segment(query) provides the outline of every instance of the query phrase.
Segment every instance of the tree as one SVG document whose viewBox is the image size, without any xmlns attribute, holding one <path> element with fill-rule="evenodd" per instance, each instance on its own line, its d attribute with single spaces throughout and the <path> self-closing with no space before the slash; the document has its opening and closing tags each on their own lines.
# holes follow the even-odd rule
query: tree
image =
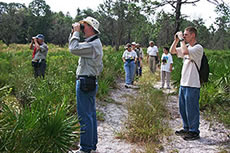
<svg viewBox="0 0 230 153">
<path fill-rule="evenodd" d="M 160 0 L 162 1 L 154 0 L 155 1 L 149 0 L 132 0 L 138 2 L 142 2 L 143 10 L 144 10 L 148 13 L 152 12 L 154 13 L 157 8 L 167 5 L 169 5 L 174 9 L 175 17 L 175 33 L 180 30 L 181 21 L 181 9 L 182 5 L 190 4 L 195 5 L 197 5 L 195 4 L 201 0 Z M 225 2 L 222 0 L 206 0 L 209 2 L 213 4 L 217 5 Z"/>
<path fill-rule="evenodd" d="M 43 0 L 33 0 L 29 5 L 29 16 L 28 23 L 29 21 L 28 34 L 28 39 L 37 34 L 40 33 L 44 34 L 46 37 L 48 34 L 48 32 L 51 26 L 53 26 L 49 23 L 52 23 L 52 14 L 50 8 L 50 6 L 46 4 L 47 3 Z M 51 41 L 48 39 L 46 39 L 46 41 Z"/>
<path fill-rule="evenodd" d="M 230 7 L 224 3 L 221 4 L 220 4 L 216 7 L 216 11 L 219 15 L 219 17 L 217 17 L 215 23 L 218 27 L 217 31 L 215 31 L 215 36 L 212 44 L 214 44 L 213 48 L 218 49 L 226 49 L 230 48 Z"/>
<path fill-rule="evenodd" d="M 21 4 L 17 3 L 10 3 L 8 4 L 4 3 L 0 3 L 0 25 L 0 29 L 2 29 L 0 35 L 0 39 L 5 43 L 8 45 L 11 43 L 24 43 L 26 39 L 22 39 L 22 36 L 24 36 L 24 32 L 22 29 L 24 28 L 25 24 L 25 12 L 27 11 L 25 6 Z"/>
<path fill-rule="evenodd" d="M 71 29 L 72 19 L 73 18 L 68 15 L 65 16 L 62 12 L 58 12 L 60 13 L 56 13 L 53 15 L 52 26 L 49 30 L 48 33 L 48 37 L 50 41 L 50 43 L 56 44 L 62 46 L 64 46 L 68 41 L 68 37 L 70 33 Z"/>
</svg>

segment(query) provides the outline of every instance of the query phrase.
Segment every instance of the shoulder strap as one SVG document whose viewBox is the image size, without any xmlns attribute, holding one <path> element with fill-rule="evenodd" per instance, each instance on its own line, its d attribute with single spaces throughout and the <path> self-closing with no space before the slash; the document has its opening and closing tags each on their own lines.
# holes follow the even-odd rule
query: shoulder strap
<svg viewBox="0 0 230 153">
<path fill-rule="evenodd" d="M 95 36 L 88 40 L 87 42 L 91 42 L 99 38 L 98 35 L 95 35 Z"/>
<path fill-rule="evenodd" d="M 200 68 L 199 70 L 198 66 L 194 60 L 190 60 L 194 63 L 195 63 L 195 65 L 197 69 L 198 73 L 200 73 Z M 194 46 L 200 43 L 196 42 L 194 45 Z M 204 54 L 204 53 L 203 52 L 203 54 Z M 203 55 L 202 54 L 202 56 L 203 56 Z M 201 60 L 202 60 L 202 59 L 201 58 Z"/>
</svg>

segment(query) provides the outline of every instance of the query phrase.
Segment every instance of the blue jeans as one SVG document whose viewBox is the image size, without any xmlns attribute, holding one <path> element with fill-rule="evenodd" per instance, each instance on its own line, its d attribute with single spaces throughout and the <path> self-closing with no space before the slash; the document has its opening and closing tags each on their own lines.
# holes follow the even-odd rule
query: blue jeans
<svg viewBox="0 0 230 153">
<path fill-rule="evenodd" d="M 80 89 L 80 80 L 77 80 L 76 82 L 76 86 L 77 104 L 77 108 L 78 116 L 80 120 L 80 127 L 81 125 L 80 132 L 81 130 L 80 139 L 80 148 L 82 151 L 89 152 L 92 150 L 96 150 L 96 146 L 98 142 L 97 129 L 96 109 L 96 104 L 95 104 L 97 89 L 98 91 L 98 86 L 97 84 L 95 91 L 85 92 Z"/>
<path fill-rule="evenodd" d="M 179 95 L 179 106 L 180 114 L 182 118 L 183 122 L 183 126 L 184 130 L 188 131 L 197 132 L 199 133 L 199 122 L 200 118 L 199 107 L 200 89 L 201 88 L 197 88 L 180 86 Z"/>
<path fill-rule="evenodd" d="M 132 84 L 133 80 L 134 80 L 135 70 L 135 62 L 133 61 L 127 62 L 127 60 L 124 64 L 125 74 L 125 80 L 126 84 L 130 84 L 128 85 Z"/>
</svg>

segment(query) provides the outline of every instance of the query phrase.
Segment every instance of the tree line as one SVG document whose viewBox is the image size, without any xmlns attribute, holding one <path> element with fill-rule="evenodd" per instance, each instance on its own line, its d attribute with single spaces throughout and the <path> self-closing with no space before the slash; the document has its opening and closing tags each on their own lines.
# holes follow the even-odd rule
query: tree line
<svg viewBox="0 0 230 153">
<path fill-rule="evenodd" d="M 176 0 L 172 1 L 164 0 L 158 1 L 140 0 L 104 0 L 104 2 L 98 6 L 98 10 L 76 8 L 77 14 L 73 19 L 69 13 L 65 14 L 62 12 L 55 12 L 51 11 L 50 6 L 46 4 L 45 0 L 33 0 L 27 8 L 24 4 L 16 3 L 9 3 L 0 2 L 0 40 L 1 40 L 8 45 L 12 43 L 29 43 L 32 37 L 39 33 L 44 34 L 47 42 L 62 46 L 66 45 L 71 28 L 72 23 L 79 21 L 88 16 L 91 16 L 97 19 L 100 23 L 100 37 L 103 44 L 113 46 L 118 50 L 119 46 L 134 41 L 139 43 L 143 46 L 147 46 L 149 41 L 152 40 L 159 46 L 165 46 L 170 44 L 173 40 L 173 36 L 176 31 L 181 30 L 188 26 L 195 26 L 198 30 L 199 36 L 198 40 L 205 48 L 212 49 L 230 49 L 230 7 L 221 0 L 220 2 L 217 0 L 206 0 L 211 3 L 215 3 L 218 16 L 210 27 L 206 27 L 202 17 L 196 20 L 190 21 L 187 18 L 189 17 L 181 13 L 181 7 L 186 4 L 192 4 L 194 5 L 201 0 Z M 171 13 L 168 13 L 164 11 L 157 12 L 158 9 L 165 5 L 171 5 L 175 12 Z M 154 14 L 157 18 L 152 18 Z"/>
</svg>

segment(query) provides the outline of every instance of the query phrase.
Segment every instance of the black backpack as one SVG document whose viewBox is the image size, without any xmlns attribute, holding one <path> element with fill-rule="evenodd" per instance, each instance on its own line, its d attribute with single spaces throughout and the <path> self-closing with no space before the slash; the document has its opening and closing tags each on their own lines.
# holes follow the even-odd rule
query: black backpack
<svg viewBox="0 0 230 153">
<path fill-rule="evenodd" d="M 200 79 L 200 83 L 203 84 L 207 82 L 208 82 L 209 72 L 209 67 L 208 60 L 205 54 L 205 52 L 203 52 L 203 57 L 202 55 L 200 70 L 198 67 L 195 61 L 192 60 L 195 64 L 199 74 Z"/>
</svg>

